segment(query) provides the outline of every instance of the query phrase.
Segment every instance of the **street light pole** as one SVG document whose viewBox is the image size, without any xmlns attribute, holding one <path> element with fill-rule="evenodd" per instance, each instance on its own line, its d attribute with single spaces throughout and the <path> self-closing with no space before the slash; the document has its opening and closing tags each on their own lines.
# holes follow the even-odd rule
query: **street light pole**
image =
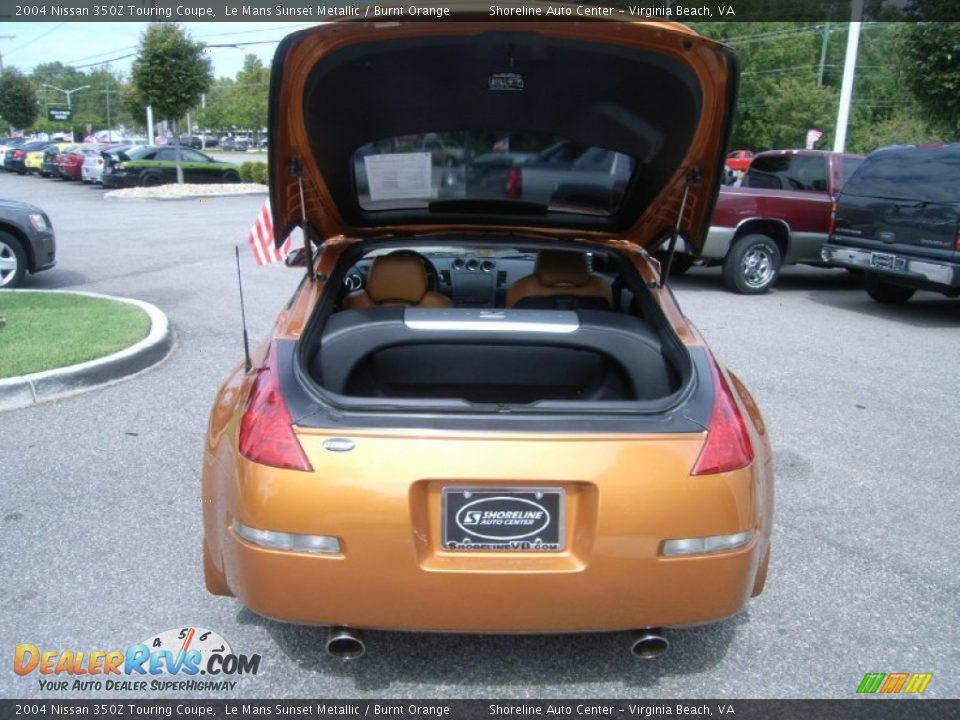
<svg viewBox="0 0 960 720">
<path fill-rule="evenodd" d="M 74 88 L 69 90 L 65 90 L 49 84 L 44 83 L 40 86 L 50 88 L 65 94 L 67 98 L 68 109 L 72 108 L 71 98 L 72 94 L 81 90 L 90 88 L 91 86 L 87 85 Z M 70 131 L 71 143 L 73 140 L 73 131 L 72 112 L 71 117 L 70 125 L 71 133 Z"/>
</svg>

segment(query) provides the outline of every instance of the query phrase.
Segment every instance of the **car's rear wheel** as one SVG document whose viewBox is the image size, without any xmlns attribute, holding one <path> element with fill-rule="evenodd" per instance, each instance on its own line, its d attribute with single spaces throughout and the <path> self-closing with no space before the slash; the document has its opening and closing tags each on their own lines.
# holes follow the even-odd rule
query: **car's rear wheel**
<svg viewBox="0 0 960 720">
<path fill-rule="evenodd" d="M 22 280 L 26 272 L 27 261 L 25 252 L 20 243 L 15 237 L 6 232 L 0 231 L 0 288 L 12 288 L 17 286 Z"/>
<path fill-rule="evenodd" d="M 235 183 L 240 182 L 240 177 L 237 171 L 231 170 L 223 171 L 222 178 L 223 183 Z"/>
<path fill-rule="evenodd" d="M 724 261 L 723 274 L 725 283 L 729 289 L 742 294 L 761 294 L 767 292 L 776 282 L 782 262 L 782 255 L 778 246 L 772 238 L 759 234 L 749 234 L 737 239 Z"/>
<path fill-rule="evenodd" d="M 148 173 L 142 176 L 141 183 L 142 187 L 155 187 L 160 185 L 162 181 L 161 177 L 154 173 Z"/>
<path fill-rule="evenodd" d="M 876 273 L 867 273 L 865 277 L 865 287 L 868 294 L 873 300 L 883 304 L 902 304 L 908 301 L 915 294 L 916 289 L 893 284 L 883 281 Z"/>
</svg>

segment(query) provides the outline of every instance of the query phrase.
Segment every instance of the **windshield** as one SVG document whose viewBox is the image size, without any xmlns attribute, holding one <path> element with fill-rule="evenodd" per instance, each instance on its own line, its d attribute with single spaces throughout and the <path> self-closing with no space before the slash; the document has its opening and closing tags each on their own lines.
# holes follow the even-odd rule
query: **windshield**
<svg viewBox="0 0 960 720">
<path fill-rule="evenodd" d="M 617 211 L 638 164 L 632 157 L 605 148 L 580 144 L 555 135 L 532 133 L 455 131 L 392 137 L 362 146 L 353 153 L 354 186 L 359 205 L 368 211 L 427 207 L 437 201 L 519 201 L 543 205 L 555 210 L 579 213 L 609 215 Z"/>
</svg>

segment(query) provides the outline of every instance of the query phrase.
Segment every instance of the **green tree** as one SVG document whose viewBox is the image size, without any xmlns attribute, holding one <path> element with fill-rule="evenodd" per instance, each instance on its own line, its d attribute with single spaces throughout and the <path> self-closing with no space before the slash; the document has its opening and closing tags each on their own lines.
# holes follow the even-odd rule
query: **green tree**
<svg viewBox="0 0 960 720">
<path fill-rule="evenodd" d="M 267 125 L 268 117 L 268 101 L 270 72 L 256 55 L 249 54 L 245 57 L 243 69 L 237 73 L 233 91 L 232 101 L 234 116 L 234 122 L 238 127 L 251 130 L 258 133 Z"/>
<path fill-rule="evenodd" d="M 179 183 L 184 183 L 179 138 L 179 121 L 188 111 L 199 104 L 201 97 L 210 87 L 213 79 L 210 60 L 205 56 L 203 43 L 194 43 L 187 32 L 175 23 L 151 23 L 141 39 L 138 56 L 132 64 L 131 78 L 141 101 L 152 107 L 159 117 L 168 120 L 172 126 L 176 149 L 177 178 Z"/>
<path fill-rule="evenodd" d="M 232 123 L 233 111 L 230 100 L 233 95 L 234 80 L 229 78 L 217 78 L 206 96 L 206 106 L 202 113 L 201 121 L 204 128 L 216 131 L 223 131 L 229 129 Z"/>
<path fill-rule="evenodd" d="M 943 138 L 925 122 L 908 109 L 900 109 L 888 118 L 881 120 L 863 128 L 851 142 L 848 147 L 849 151 L 858 153 L 867 154 L 881 147 L 894 144 L 937 143 L 942 142 Z"/>
<path fill-rule="evenodd" d="M 823 134 L 820 145 L 829 147 L 835 128 L 835 117 L 838 100 L 836 91 L 832 88 L 818 85 L 812 80 L 790 78 L 782 81 L 772 88 L 765 104 L 765 116 L 762 123 L 745 128 L 754 139 L 758 147 L 771 148 L 804 148 L 807 130 L 814 128 L 821 130 Z"/>
<path fill-rule="evenodd" d="M 918 22 L 905 24 L 903 31 L 903 59 L 902 64 L 906 81 L 917 101 L 932 121 L 942 127 L 945 133 L 953 139 L 960 139 L 960 22 Z"/>
<path fill-rule="evenodd" d="M 18 129 L 29 129 L 37 119 L 38 109 L 36 92 L 32 83 L 17 70 L 13 68 L 7 68 L 0 78 L 0 114 L 6 121 L 8 125 Z"/>
</svg>

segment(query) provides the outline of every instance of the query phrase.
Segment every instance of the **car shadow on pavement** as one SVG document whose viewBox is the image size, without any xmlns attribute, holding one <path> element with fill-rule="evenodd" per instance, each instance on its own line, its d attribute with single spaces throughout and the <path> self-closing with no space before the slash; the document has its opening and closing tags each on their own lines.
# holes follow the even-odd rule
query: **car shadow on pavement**
<svg viewBox="0 0 960 720">
<path fill-rule="evenodd" d="M 904 304 L 882 304 L 871 299 L 863 289 L 858 293 L 847 295 L 812 295 L 810 299 L 817 303 L 875 318 L 888 320 L 912 326 L 936 328 L 960 328 L 960 299 L 952 299 L 936 293 L 920 292 Z"/>
<path fill-rule="evenodd" d="M 774 287 L 769 293 L 808 291 L 840 291 L 855 290 L 863 293 L 863 281 L 861 276 L 843 270 L 797 266 L 790 266 L 783 269 Z M 725 288 L 722 277 L 722 269 L 718 267 L 707 268 L 695 267 L 683 275 L 671 278 L 670 283 L 676 290 L 691 291 L 720 291 L 733 293 Z M 753 296 L 741 296 L 751 300 Z"/>
<path fill-rule="evenodd" d="M 62 270 L 58 268 L 51 272 L 46 272 L 35 275 L 27 275 L 18 289 L 25 290 L 47 290 L 69 288 L 77 288 L 88 283 L 91 278 L 79 272 L 68 270 Z"/>
<path fill-rule="evenodd" d="M 320 673 L 351 679 L 359 691 L 387 691 L 396 684 L 419 684 L 460 688 L 455 697 L 491 697 L 491 688 L 503 689 L 504 697 L 525 695 L 530 689 L 589 683 L 619 683 L 631 689 L 655 686 L 665 676 L 703 673 L 722 661 L 740 625 L 749 621 L 749 609 L 721 623 L 664 633 L 671 645 L 667 651 L 653 660 L 636 659 L 630 651 L 631 635 L 625 632 L 547 635 L 478 635 L 396 632 L 363 632 L 366 655 L 349 663 L 331 657 L 326 651 L 327 629 L 299 626 L 271 621 L 243 608 L 238 615 L 238 622 L 266 628 L 281 650 L 305 672 Z M 486 686 L 477 692 L 468 689 L 472 686 Z M 548 690 L 548 696 L 557 696 L 557 690 Z"/>
</svg>

